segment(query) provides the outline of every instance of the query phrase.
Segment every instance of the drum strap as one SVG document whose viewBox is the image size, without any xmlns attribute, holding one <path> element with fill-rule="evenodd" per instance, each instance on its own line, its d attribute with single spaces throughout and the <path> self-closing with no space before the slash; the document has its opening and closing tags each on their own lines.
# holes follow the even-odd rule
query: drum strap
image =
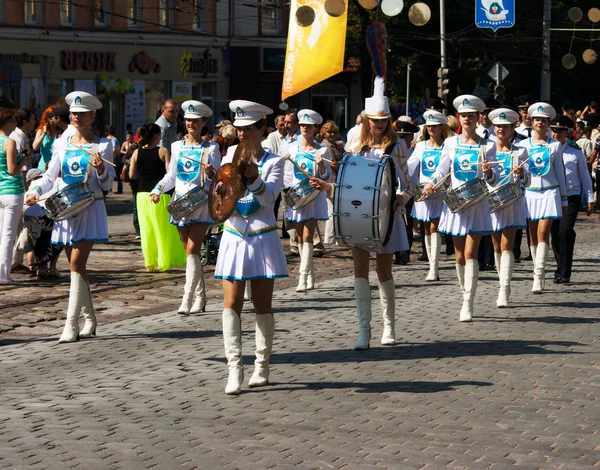
<svg viewBox="0 0 600 470">
<path fill-rule="evenodd" d="M 201 178 L 201 183 L 202 187 L 204 187 L 206 179 L 206 174 L 204 170 L 204 165 L 208 165 L 209 153 L 210 147 L 206 147 L 201 149 L 201 160 L 202 164 L 200 169 L 202 177 Z"/>
</svg>

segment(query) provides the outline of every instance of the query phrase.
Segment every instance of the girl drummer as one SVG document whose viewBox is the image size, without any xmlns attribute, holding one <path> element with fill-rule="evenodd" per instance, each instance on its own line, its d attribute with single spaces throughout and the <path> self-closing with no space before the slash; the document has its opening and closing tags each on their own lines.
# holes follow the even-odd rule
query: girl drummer
<svg viewBox="0 0 600 470">
<path fill-rule="evenodd" d="M 425 123 L 421 139 L 416 145 L 415 149 L 408 163 L 413 184 L 424 184 L 431 181 L 431 177 L 436 171 L 440 161 L 445 139 L 452 135 L 447 123 L 447 118 L 443 113 L 433 110 L 428 110 L 423 115 Z M 438 226 L 443 204 L 443 198 L 437 197 L 422 200 L 418 200 L 415 195 L 415 200 L 412 211 L 412 217 L 424 223 L 424 237 L 430 269 L 425 281 L 439 281 L 439 260 L 441 248 L 441 236 L 438 231 Z"/>
<path fill-rule="evenodd" d="M 212 116 L 212 110 L 200 101 L 188 100 L 182 104 L 188 134 L 184 140 L 174 142 L 171 147 L 171 158 L 167 174 L 159 182 L 151 192 L 151 198 L 154 203 L 158 203 L 162 194 L 175 188 L 174 202 L 193 191 L 209 190 L 212 178 L 219 167 L 221 158 L 218 143 L 206 143 L 202 137 L 207 133 L 206 118 Z M 183 298 L 177 313 L 183 315 L 204 312 L 206 303 L 206 298 L 203 268 L 200 257 L 200 253 L 206 232 L 213 222 L 209 214 L 208 204 L 203 203 L 187 216 L 175 221 L 171 215 L 170 222 L 178 227 L 179 236 L 186 252 L 186 279 Z"/>
<path fill-rule="evenodd" d="M 505 184 L 514 185 L 518 188 L 523 188 L 528 186 L 530 182 L 527 150 L 514 144 L 516 124 L 520 117 L 517 112 L 508 108 L 497 108 L 489 113 L 488 117 L 494 126 L 494 130 L 496 137 L 496 160 L 499 164 L 495 166 L 498 180 L 497 188 L 502 188 Z M 526 217 L 527 211 L 525 199 L 521 197 L 510 205 L 492 213 L 491 218 L 493 232 L 492 237 L 496 267 L 499 274 L 500 287 L 497 302 L 497 307 L 507 307 L 510 294 L 510 287 L 514 264 L 514 256 L 513 249 L 516 230 L 526 228 Z"/>
<path fill-rule="evenodd" d="M 244 375 L 243 371 L 241 333 L 241 313 L 244 301 L 244 287 L 248 280 L 252 286 L 252 300 L 256 313 L 255 323 L 256 333 L 256 356 L 254 373 L 249 382 L 250 387 L 267 386 L 269 377 L 269 361 L 272 349 L 274 332 L 274 319 L 272 311 L 272 300 L 275 278 L 287 277 L 288 273 L 284 251 L 277 232 L 277 223 L 274 211 L 274 205 L 282 187 L 284 175 L 284 159 L 262 149 L 262 136 L 266 128 L 266 115 L 273 113 L 270 108 L 250 101 L 236 100 L 229 104 L 236 117 L 234 122 L 241 143 L 254 151 L 256 160 L 248 164 L 243 175 L 247 182 L 247 194 L 238 200 L 234 212 L 225 223 L 215 270 L 215 278 L 222 279 L 224 294 L 223 327 L 224 346 L 230 373 L 224 393 L 234 395 L 240 394 Z M 236 149 L 230 147 L 223 163 L 231 163 Z"/>
<path fill-rule="evenodd" d="M 318 127 L 324 119 L 316 112 L 309 109 L 302 109 L 298 113 L 301 136 L 297 145 L 289 146 L 289 159 L 285 164 L 284 187 L 291 188 L 309 178 L 302 171 L 313 177 L 317 177 L 325 181 L 330 179 L 331 172 L 324 159 L 331 161 L 331 152 L 327 146 L 321 147 L 314 139 Z M 295 224 L 301 260 L 299 272 L 299 281 L 296 291 L 301 292 L 314 289 L 315 277 L 313 261 L 313 236 L 318 221 L 328 221 L 328 216 L 325 192 L 320 192 L 313 201 L 298 209 L 293 209 L 288 205 L 286 212 L 286 220 Z"/>
<path fill-rule="evenodd" d="M 531 184 L 526 190 L 525 195 L 527 207 L 527 218 L 529 227 L 531 255 L 534 262 L 534 276 L 532 292 L 538 295 L 544 290 L 546 261 L 549 248 L 551 226 L 554 219 L 560 219 L 568 207 L 567 191 L 562 154 L 562 148 L 561 143 L 547 136 L 550 121 L 556 117 L 556 112 L 552 106 L 546 103 L 539 102 L 529 106 L 528 115 L 532 118 L 533 130 L 531 137 L 522 141 L 520 145 L 527 149 L 530 161 Z"/>
<path fill-rule="evenodd" d="M 495 184 L 496 176 L 489 162 L 495 160 L 496 147 L 494 143 L 477 135 L 476 131 L 480 113 L 484 110 L 486 104 L 480 99 L 471 95 L 463 95 L 456 98 L 453 103 L 458 113 L 462 131 L 461 135 L 449 138 L 445 142 L 440 163 L 430 182 L 425 185 L 424 194 L 432 194 L 434 190 L 434 183 L 441 183 L 441 179 L 451 174 L 451 189 L 455 190 L 472 181 L 484 177 L 488 184 Z M 456 256 L 456 268 L 460 287 L 463 292 L 463 303 L 459 317 L 459 321 L 472 321 L 473 305 L 479 273 L 478 250 L 482 234 L 490 233 L 492 228 L 488 200 L 483 200 L 454 214 L 445 204 L 442 210 L 438 230 L 453 237 Z M 486 188 L 481 188 L 484 193 Z"/>
<path fill-rule="evenodd" d="M 401 153 L 396 132 L 393 127 L 387 98 L 384 94 L 384 82 L 382 77 L 375 77 L 374 96 L 365 100 L 365 111 L 366 119 L 362 126 L 359 139 L 351 146 L 351 152 L 368 157 L 381 159 L 385 155 L 391 155 L 395 168 L 396 177 L 400 185 L 392 207 L 394 212 L 392 233 L 389 241 L 383 249 L 376 249 L 365 246 L 351 246 L 355 272 L 354 289 L 356 299 L 359 333 L 354 349 L 361 350 L 369 348 L 371 336 L 371 295 L 369 281 L 369 268 L 370 252 L 376 253 L 376 270 L 379 283 L 380 300 L 383 312 L 384 329 L 381 341 L 383 345 L 395 345 L 395 285 L 392 273 L 394 252 L 408 250 L 408 241 L 402 215 L 396 211 L 410 199 L 410 186 L 399 166 Z"/>
<path fill-rule="evenodd" d="M 71 138 L 56 140 L 48 168 L 43 177 L 35 182 L 27 193 L 26 204 L 31 205 L 37 203 L 42 194 L 52 189 L 54 183 L 60 173 L 59 191 L 69 185 L 86 182 L 95 195 L 95 201 L 82 212 L 72 218 L 54 222 L 52 233 L 52 243 L 64 245 L 71 271 L 71 279 L 66 324 L 58 343 L 76 342 L 81 338 L 87 338 L 96 335 L 96 318 L 94 312 L 86 267 L 89 256 L 94 244 L 108 242 L 108 231 L 107 216 L 103 193 L 111 189 L 115 174 L 113 166 L 104 162 L 112 162 L 113 153 L 112 144 L 107 139 L 95 137 L 92 126 L 96 110 L 102 107 L 101 102 L 90 93 L 75 91 L 66 96 L 65 100 L 71 113 L 71 123 L 75 130 Z M 78 321 L 80 314 L 84 315 L 85 321 L 84 328 L 80 331 Z"/>
</svg>

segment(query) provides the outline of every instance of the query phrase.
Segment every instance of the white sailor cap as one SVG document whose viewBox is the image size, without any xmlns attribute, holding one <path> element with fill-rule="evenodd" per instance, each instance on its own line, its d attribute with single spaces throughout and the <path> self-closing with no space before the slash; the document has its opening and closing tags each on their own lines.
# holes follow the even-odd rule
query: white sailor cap
<svg viewBox="0 0 600 470">
<path fill-rule="evenodd" d="M 488 117 L 494 125 L 508 125 L 515 124 L 520 119 L 520 115 L 515 111 L 511 109 L 507 108 L 498 108 L 491 111 Z"/>
<path fill-rule="evenodd" d="M 481 113 L 486 107 L 484 102 L 479 98 L 473 95 L 461 95 L 454 99 L 453 104 L 458 113 L 469 113 L 474 112 Z"/>
<path fill-rule="evenodd" d="M 182 103 L 181 108 L 184 112 L 184 119 L 195 119 L 204 118 L 212 116 L 212 110 L 208 106 L 203 103 L 199 101 L 193 100 L 188 100 Z"/>
<path fill-rule="evenodd" d="M 94 96 L 89 93 L 82 91 L 74 91 L 65 96 L 65 101 L 69 107 L 69 112 L 91 112 L 102 108 L 102 103 Z"/>
<path fill-rule="evenodd" d="M 230 110 L 235 113 L 235 119 L 233 123 L 234 126 L 247 126 L 255 123 L 262 119 L 266 119 L 266 116 L 273 113 L 272 109 L 255 102 L 244 100 L 235 100 L 229 103 Z"/>
<path fill-rule="evenodd" d="M 319 125 L 324 121 L 321 115 L 315 111 L 308 109 L 303 109 L 297 112 L 298 120 L 299 125 L 300 124 Z"/>
<path fill-rule="evenodd" d="M 548 118 L 550 121 L 556 117 L 556 112 L 554 108 L 550 104 L 542 102 L 538 102 L 531 105 L 528 109 L 528 114 L 531 118 L 540 117 Z"/>
<path fill-rule="evenodd" d="M 391 114 L 389 108 L 388 98 L 384 95 L 385 85 L 383 77 L 377 76 L 374 81 L 374 89 L 373 96 L 365 99 L 365 115 L 370 119 L 387 119 L 391 118 Z"/>
<path fill-rule="evenodd" d="M 428 110 L 422 115 L 425 121 L 425 125 L 429 126 L 434 125 L 440 125 L 447 124 L 448 120 L 446 116 L 442 113 L 438 111 L 432 110 Z"/>
</svg>

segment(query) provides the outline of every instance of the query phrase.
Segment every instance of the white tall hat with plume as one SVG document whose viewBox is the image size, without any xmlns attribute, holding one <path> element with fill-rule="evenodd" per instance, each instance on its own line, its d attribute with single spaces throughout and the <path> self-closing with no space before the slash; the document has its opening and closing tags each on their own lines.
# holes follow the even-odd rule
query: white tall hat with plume
<svg viewBox="0 0 600 470">
<path fill-rule="evenodd" d="M 371 119 L 388 119 L 391 117 L 388 100 L 384 94 L 385 86 L 384 78 L 380 76 L 377 76 L 374 81 L 374 89 L 373 96 L 365 99 L 365 116 Z"/>
</svg>

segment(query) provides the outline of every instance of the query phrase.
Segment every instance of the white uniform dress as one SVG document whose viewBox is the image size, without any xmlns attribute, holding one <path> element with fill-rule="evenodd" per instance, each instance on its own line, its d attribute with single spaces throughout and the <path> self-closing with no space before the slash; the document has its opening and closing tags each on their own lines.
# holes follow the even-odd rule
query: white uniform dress
<svg viewBox="0 0 600 470">
<path fill-rule="evenodd" d="M 199 161 L 212 165 L 215 171 L 221 166 L 221 157 L 218 144 L 212 143 L 207 145 L 203 142 L 200 146 L 186 145 L 183 140 L 174 142 L 171 146 L 171 158 L 168 171 L 165 175 L 157 184 L 151 193 L 160 195 L 175 188 L 175 192 L 172 199 L 172 203 L 186 194 L 191 190 L 199 186 L 204 186 L 205 192 L 210 190 L 211 181 L 206 175 Z M 170 216 L 170 223 L 179 226 L 188 226 L 194 224 L 214 224 L 210 217 L 208 203 L 205 203 L 184 218 L 175 220 Z"/>
<path fill-rule="evenodd" d="M 400 212 L 395 212 L 393 218 L 393 225 L 391 235 L 387 244 L 381 249 L 371 248 L 367 246 L 358 246 L 363 250 L 379 254 L 392 254 L 398 251 L 405 251 L 409 249 L 408 238 L 404 221 L 403 216 Z M 407 180 L 404 173 L 401 169 L 399 163 L 400 159 L 403 158 L 403 153 L 400 147 L 400 144 L 396 144 L 392 150 L 390 156 L 394 164 L 398 186 L 396 194 L 401 194 L 407 192 L 410 188 L 410 184 Z M 377 158 L 381 159 L 384 155 L 384 149 L 369 149 L 362 155 L 366 157 Z M 353 153 L 358 154 L 361 150 L 355 147 Z M 374 181 L 368 183 L 373 185 Z M 392 206 L 389 211 L 393 210 Z"/>
<path fill-rule="evenodd" d="M 66 139 L 57 139 L 54 144 L 52 157 L 47 170 L 41 179 L 35 181 L 27 194 L 36 193 L 39 197 L 53 188 L 55 181 L 61 173 L 57 189 L 58 191 L 71 184 L 86 181 L 95 196 L 95 201 L 84 211 L 72 218 L 54 222 L 51 240 L 53 244 L 72 246 L 81 241 L 101 243 L 108 242 L 108 230 L 107 215 L 103 192 L 111 189 L 115 176 L 115 169 L 105 162 L 103 174 L 99 175 L 96 169 L 88 164 L 93 157 L 82 150 L 76 148 L 71 145 L 71 136 Z M 91 151 L 97 145 L 97 152 L 106 160 L 112 162 L 113 158 L 113 147 L 111 142 L 102 137 L 97 144 L 82 145 L 77 146 Z"/>
<path fill-rule="evenodd" d="M 438 168 L 433 177 L 434 181 L 438 181 L 451 171 L 451 189 L 456 189 L 472 179 L 484 176 L 480 165 L 472 165 L 477 163 L 481 163 L 484 159 L 491 162 L 495 161 L 496 153 L 496 147 L 494 142 L 490 140 L 484 141 L 486 145 L 467 145 L 460 143 L 460 135 L 446 139 L 442 153 L 442 157 Z M 489 234 L 492 230 L 489 203 L 487 197 L 484 200 L 461 211 L 453 214 L 445 203 L 440 217 L 438 230 L 448 235 L 457 236 L 465 236 L 469 234 Z M 487 182 L 491 185 L 496 184 L 496 173 L 492 171 L 492 176 Z"/>
<path fill-rule="evenodd" d="M 440 147 L 431 147 L 428 141 L 422 141 L 417 143 L 413 153 L 408 162 L 411 180 L 414 185 L 432 182 L 432 178 L 439 165 L 444 144 Z M 420 202 L 415 200 L 412 211 L 412 217 L 423 222 L 430 222 L 440 218 L 441 212 L 444 205 L 444 201 L 443 197 L 434 197 Z"/>
<path fill-rule="evenodd" d="M 324 158 L 331 159 L 329 149 L 316 144 L 315 150 L 308 152 L 301 151 L 298 144 L 289 148 L 290 156 L 296 164 L 306 171 L 309 175 L 314 176 L 327 181 L 331 180 L 331 171 L 327 162 L 323 161 L 326 168 L 325 172 L 321 173 L 318 166 L 315 162 L 314 157 L 318 151 Z M 286 210 L 286 220 L 294 222 L 300 223 L 312 220 L 323 221 L 328 220 L 328 215 L 325 191 L 321 193 L 310 203 L 298 209 L 293 209 L 288 206 Z M 307 177 L 296 168 L 291 162 L 286 160 L 285 165 L 284 187 L 292 187 L 302 181 L 307 180 Z"/>
<path fill-rule="evenodd" d="M 520 144 L 528 150 L 530 163 L 529 168 L 531 176 L 531 184 L 526 190 L 525 195 L 527 207 L 527 219 L 535 221 L 543 219 L 562 219 L 562 206 L 568 206 L 567 191 L 562 155 L 562 148 L 560 143 L 550 138 L 546 144 L 534 144 L 531 139 L 525 139 Z"/>
<path fill-rule="evenodd" d="M 489 187 L 490 192 L 505 184 L 515 182 L 520 188 L 526 188 L 530 183 L 530 179 L 527 150 L 522 147 L 517 147 L 513 146 L 511 152 L 496 152 L 496 161 L 502 163 L 494 166 L 497 176 L 498 182 L 496 188 Z M 494 232 L 512 228 L 523 229 L 527 227 L 527 209 L 525 197 L 521 197 L 511 205 L 491 214 L 492 227 Z M 521 165 L 523 163 L 524 177 L 522 178 L 515 177 L 512 173 L 513 169 Z"/>
<path fill-rule="evenodd" d="M 277 232 L 277 223 L 274 213 L 274 204 L 281 190 L 284 176 L 284 159 L 266 151 L 258 164 L 259 175 L 253 183 L 249 185 L 246 195 L 238 200 L 235 211 L 225 223 L 215 270 L 215 278 L 233 280 L 249 280 L 265 278 L 279 278 L 288 276 L 287 264 L 283 248 Z M 235 148 L 231 149 L 223 159 L 223 164 L 231 162 Z"/>
</svg>

